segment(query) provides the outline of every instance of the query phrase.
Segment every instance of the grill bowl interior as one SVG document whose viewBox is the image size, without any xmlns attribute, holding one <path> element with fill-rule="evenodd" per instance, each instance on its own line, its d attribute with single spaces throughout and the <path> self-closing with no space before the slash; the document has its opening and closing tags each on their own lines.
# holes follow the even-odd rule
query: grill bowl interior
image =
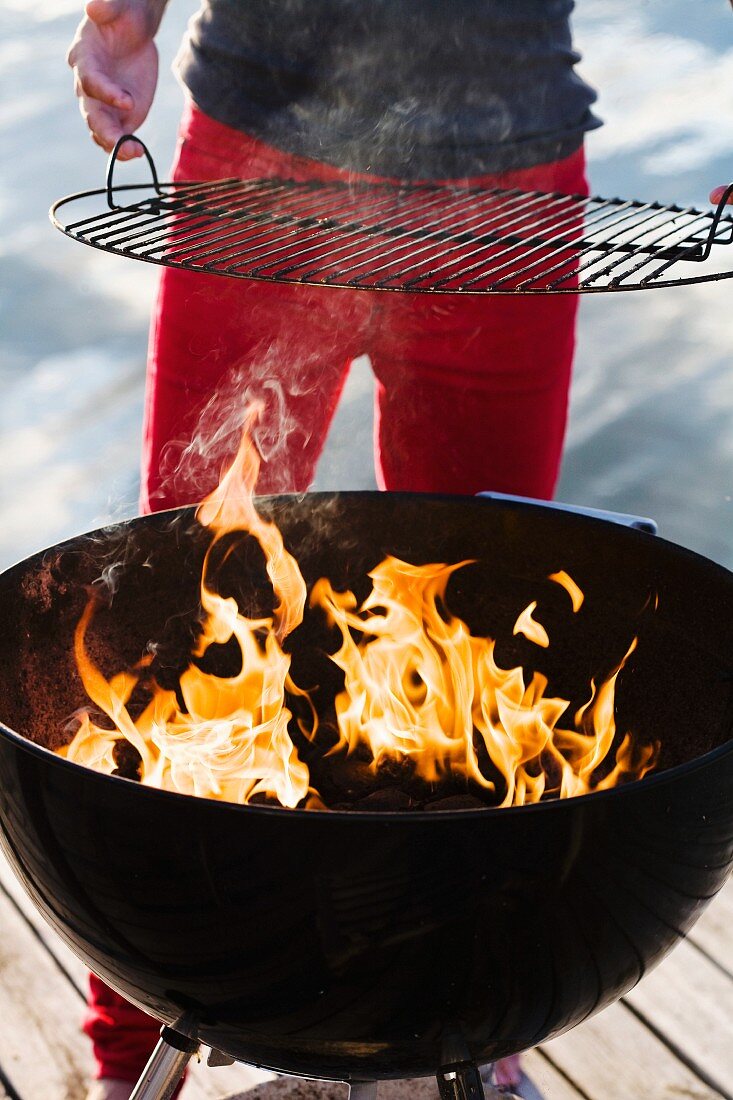
<svg viewBox="0 0 733 1100">
<path fill-rule="evenodd" d="M 477 560 L 453 579 L 448 603 L 475 631 L 499 637 L 499 660 L 531 664 L 535 647 L 510 633 L 518 611 L 538 597 L 552 644 L 538 662 L 554 691 L 581 705 L 591 677 L 612 668 L 636 633 L 640 643 L 618 686 L 619 723 L 663 742 L 658 774 L 610 792 L 519 809 L 403 814 L 317 813 L 225 805 L 157 791 L 82 769 L 44 751 L 64 741 L 64 720 L 84 702 L 70 643 L 90 585 L 103 577 L 115 596 L 94 622 L 93 655 L 109 673 L 138 658 L 153 638 L 162 670 L 173 676 L 187 654 L 197 610 L 198 581 L 206 540 L 189 509 L 136 520 L 63 544 L 0 576 L 0 822 L 4 849 L 34 901 L 73 949 L 118 990 L 168 1024 L 175 1022 L 235 1057 L 289 1072 L 336 1077 L 419 1076 L 464 1056 L 487 1062 L 559 1033 L 622 994 L 682 936 L 725 879 L 733 857 L 731 694 L 733 666 L 732 575 L 706 560 L 654 537 L 607 523 L 521 504 L 396 494 L 356 493 L 270 498 L 260 506 L 276 519 L 309 584 L 323 575 L 364 595 L 366 574 L 388 551 L 413 562 Z M 297 682 L 318 684 L 323 707 L 339 683 L 323 654 L 334 642 L 320 619 L 312 616 L 291 640 Z M 231 556 L 220 583 L 251 613 L 268 611 L 270 598 L 257 548 L 247 543 Z M 545 578 L 560 568 L 570 573 L 586 593 L 584 609 L 573 617 L 567 595 Z"/>
</svg>

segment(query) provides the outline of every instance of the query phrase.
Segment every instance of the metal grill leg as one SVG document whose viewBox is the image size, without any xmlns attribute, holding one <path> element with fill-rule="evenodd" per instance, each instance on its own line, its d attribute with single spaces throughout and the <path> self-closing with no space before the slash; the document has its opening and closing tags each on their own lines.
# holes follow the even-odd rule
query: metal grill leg
<svg viewBox="0 0 733 1100">
<path fill-rule="evenodd" d="M 199 1043 L 167 1027 L 161 1029 L 161 1036 L 135 1088 L 130 1096 L 130 1100 L 169 1100 L 180 1081 L 191 1057 L 198 1049 Z"/>
<path fill-rule="evenodd" d="M 472 1062 L 462 1062 L 444 1068 L 436 1075 L 439 1092 L 442 1100 L 512 1100 L 511 1095 L 498 1090 L 491 1085 L 483 1082 L 477 1065 Z"/>
</svg>

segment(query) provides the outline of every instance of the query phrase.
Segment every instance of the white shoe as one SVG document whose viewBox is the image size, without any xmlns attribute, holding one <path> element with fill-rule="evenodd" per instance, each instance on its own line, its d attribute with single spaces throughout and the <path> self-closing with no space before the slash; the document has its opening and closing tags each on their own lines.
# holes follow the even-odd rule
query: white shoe
<svg viewBox="0 0 733 1100">
<path fill-rule="evenodd" d="M 86 1100 L 128 1100 L 135 1086 L 129 1082 L 124 1080 L 109 1078 L 102 1078 L 93 1082 L 86 1096 Z"/>
</svg>

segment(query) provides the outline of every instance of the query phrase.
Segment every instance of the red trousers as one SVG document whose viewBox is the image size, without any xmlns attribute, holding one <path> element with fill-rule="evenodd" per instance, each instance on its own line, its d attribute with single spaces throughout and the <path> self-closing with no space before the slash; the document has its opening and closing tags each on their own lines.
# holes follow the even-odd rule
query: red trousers
<svg viewBox="0 0 733 1100">
<path fill-rule="evenodd" d="M 143 446 L 142 509 L 150 511 L 198 501 L 217 484 L 223 462 L 235 451 L 245 400 L 260 398 L 265 404 L 257 442 L 264 459 L 258 486 L 259 492 L 302 491 L 309 487 L 352 359 L 368 353 L 376 376 L 375 455 L 377 482 L 384 489 L 472 494 L 487 489 L 549 499 L 555 489 L 565 429 L 577 306 L 576 296 L 470 297 L 378 293 L 234 280 L 164 268 L 151 331 Z M 278 176 L 298 180 L 334 180 L 348 175 L 337 168 L 284 153 L 219 124 L 189 105 L 182 120 L 174 170 L 175 180 Z M 84 1029 L 94 1043 L 99 1075 L 136 1080 L 157 1038 L 158 1026 L 92 977 L 90 1006 Z M 582 149 L 559 162 L 458 182 L 578 194 L 587 193 Z"/>
</svg>

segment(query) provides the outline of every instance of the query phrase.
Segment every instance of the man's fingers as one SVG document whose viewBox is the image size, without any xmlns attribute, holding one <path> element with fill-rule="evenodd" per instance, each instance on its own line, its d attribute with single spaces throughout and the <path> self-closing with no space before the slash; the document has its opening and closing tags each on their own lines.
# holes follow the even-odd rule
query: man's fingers
<svg viewBox="0 0 733 1100">
<path fill-rule="evenodd" d="M 99 26 L 105 25 L 113 21 L 119 17 L 125 9 L 127 5 L 127 0 L 88 0 L 85 10 L 87 17 Z"/>
<path fill-rule="evenodd" d="M 126 161 L 139 158 L 143 155 L 138 146 L 132 143 L 127 143 L 120 148 L 117 155 L 117 160 L 122 161 Z M 116 143 L 102 137 L 93 131 L 90 131 L 90 136 L 95 143 L 107 153 L 111 153 Z"/>
<path fill-rule="evenodd" d="M 115 123 L 98 105 L 89 105 L 82 113 L 88 126 L 94 141 L 108 152 L 111 152 L 118 139 L 122 136 L 123 131 L 120 125 Z"/>
<path fill-rule="evenodd" d="M 130 111 L 134 105 L 132 96 L 103 73 L 95 70 L 88 71 L 83 68 L 77 68 L 78 85 L 84 95 L 122 111 Z"/>
<path fill-rule="evenodd" d="M 139 158 L 143 155 L 141 150 L 134 151 L 137 147 L 133 145 L 130 152 L 130 145 L 125 145 L 118 151 L 117 160 L 122 161 L 126 161 Z M 106 141 L 101 139 L 93 132 L 89 135 L 96 144 L 108 153 L 112 152 L 115 144 L 110 144 Z"/>
<path fill-rule="evenodd" d="M 137 143 L 128 142 L 121 147 L 117 155 L 117 159 L 121 161 L 128 161 L 133 159 L 137 159 L 143 156 L 142 150 Z"/>
<path fill-rule="evenodd" d="M 80 109 L 95 143 L 110 153 L 119 139 L 126 131 L 121 119 L 102 104 L 83 98 L 80 102 Z M 120 160 L 130 160 L 142 155 L 142 151 L 136 143 L 126 143 L 121 149 L 118 155 Z"/>
<path fill-rule="evenodd" d="M 722 200 L 723 196 L 729 185 L 725 185 L 716 188 L 711 192 L 709 198 L 710 202 L 716 205 Z M 726 206 L 727 205 L 733 204 L 733 194 L 728 198 Z"/>
</svg>

